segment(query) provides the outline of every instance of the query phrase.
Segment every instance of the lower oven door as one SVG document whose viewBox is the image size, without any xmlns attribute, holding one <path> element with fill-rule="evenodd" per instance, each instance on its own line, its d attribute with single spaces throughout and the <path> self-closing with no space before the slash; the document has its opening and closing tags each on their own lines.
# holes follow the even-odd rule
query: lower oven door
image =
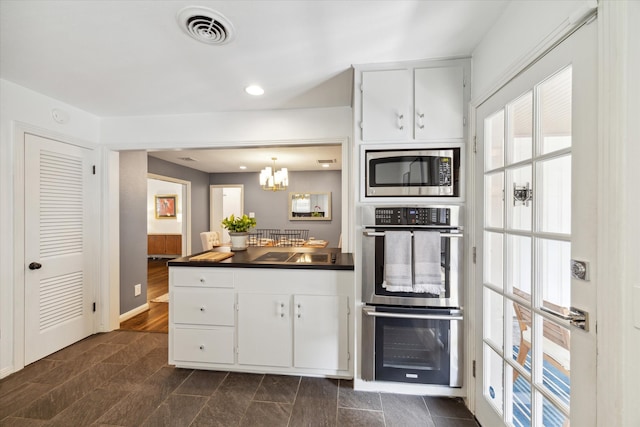
<svg viewBox="0 0 640 427">
<path fill-rule="evenodd" d="M 455 387 L 462 387 L 462 323 L 463 318 L 461 310 L 447 309 L 433 309 L 367 306 L 363 308 L 363 322 L 362 378 L 366 380 L 391 381 L 409 383 L 444 385 Z"/>
</svg>

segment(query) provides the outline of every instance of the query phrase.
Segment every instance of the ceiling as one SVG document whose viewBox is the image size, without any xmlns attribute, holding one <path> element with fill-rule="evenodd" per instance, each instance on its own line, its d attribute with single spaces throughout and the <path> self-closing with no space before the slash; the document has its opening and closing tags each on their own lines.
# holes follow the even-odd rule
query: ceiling
<svg viewBox="0 0 640 427">
<path fill-rule="evenodd" d="M 259 172 L 267 166 L 273 167 L 272 157 L 277 158 L 274 169 L 278 170 L 284 167 L 291 171 L 333 171 L 342 169 L 342 162 L 341 145 L 323 145 L 319 146 L 236 148 L 223 149 L 166 151 L 150 152 L 150 156 L 209 173 L 252 172 Z M 321 164 L 328 164 L 326 168 Z M 239 169 L 243 165 L 246 169 Z M 326 161 L 335 161 L 330 163 Z"/>
<path fill-rule="evenodd" d="M 215 1 L 0 0 L 0 77 L 77 107 L 100 117 L 109 117 L 350 106 L 352 97 L 352 65 L 462 56 L 468 56 L 504 10 L 509 0 L 404 1 L 400 0 L 357 1 L 353 0 Z M 235 35 L 229 43 L 221 45 L 206 44 L 193 39 L 179 26 L 177 16 L 182 9 L 194 5 L 213 9 L 229 21 Z M 266 93 L 259 97 L 248 95 L 243 89 L 250 84 L 260 84 Z"/>
</svg>

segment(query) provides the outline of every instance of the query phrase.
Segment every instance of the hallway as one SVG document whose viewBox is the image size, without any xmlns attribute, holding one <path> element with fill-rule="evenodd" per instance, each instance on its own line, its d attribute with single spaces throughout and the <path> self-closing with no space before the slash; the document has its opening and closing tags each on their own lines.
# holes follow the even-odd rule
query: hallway
<svg viewBox="0 0 640 427">
<path fill-rule="evenodd" d="M 168 308 L 169 304 L 164 302 L 152 302 L 152 300 L 168 293 L 168 259 L 152 259 L 148 259 L 147 288 L 147 297 L 149 306 L 149 310 L 139 314 L 125 321 L 120 324 L 120 330 L 168 333 Z"/>
</svg>

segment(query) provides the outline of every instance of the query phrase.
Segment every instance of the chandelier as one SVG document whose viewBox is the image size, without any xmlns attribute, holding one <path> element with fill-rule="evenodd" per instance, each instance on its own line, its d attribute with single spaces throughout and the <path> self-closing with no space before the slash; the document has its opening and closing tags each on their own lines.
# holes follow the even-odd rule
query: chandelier
<svg viewBox="0 0 640 427">
<path fill-rule="evenodd" d="M 273 162 L 273 167 L 265 167 L 260 173 L 260 184 L 263 190 L 268 191 L 281 191 L 286 189 L 288 185 L 288 172 L 287 168 L 283 168 L 277 172 L 275 169 L 275 162 L 278 158 L 272 158 Z"/>
</svg>

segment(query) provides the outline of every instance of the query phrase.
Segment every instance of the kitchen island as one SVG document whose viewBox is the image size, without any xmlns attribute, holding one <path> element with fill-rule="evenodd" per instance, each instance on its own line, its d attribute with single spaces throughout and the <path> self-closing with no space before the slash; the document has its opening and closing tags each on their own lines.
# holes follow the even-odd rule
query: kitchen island
<svg viewBox="0 0 640 427">
<path fill-rule="evenodd" d="M 250 247 L 245 251 L 234 252 L 229 258 L 219 261 L 205 260 L 207 253 L 198 254 L 169 261 L 169 363 L 178 367 L 246 372 L 353 378 L 353 319 L 355 294 L 353 256 L 336 248 L 274 247 Z"/>
</svg>

